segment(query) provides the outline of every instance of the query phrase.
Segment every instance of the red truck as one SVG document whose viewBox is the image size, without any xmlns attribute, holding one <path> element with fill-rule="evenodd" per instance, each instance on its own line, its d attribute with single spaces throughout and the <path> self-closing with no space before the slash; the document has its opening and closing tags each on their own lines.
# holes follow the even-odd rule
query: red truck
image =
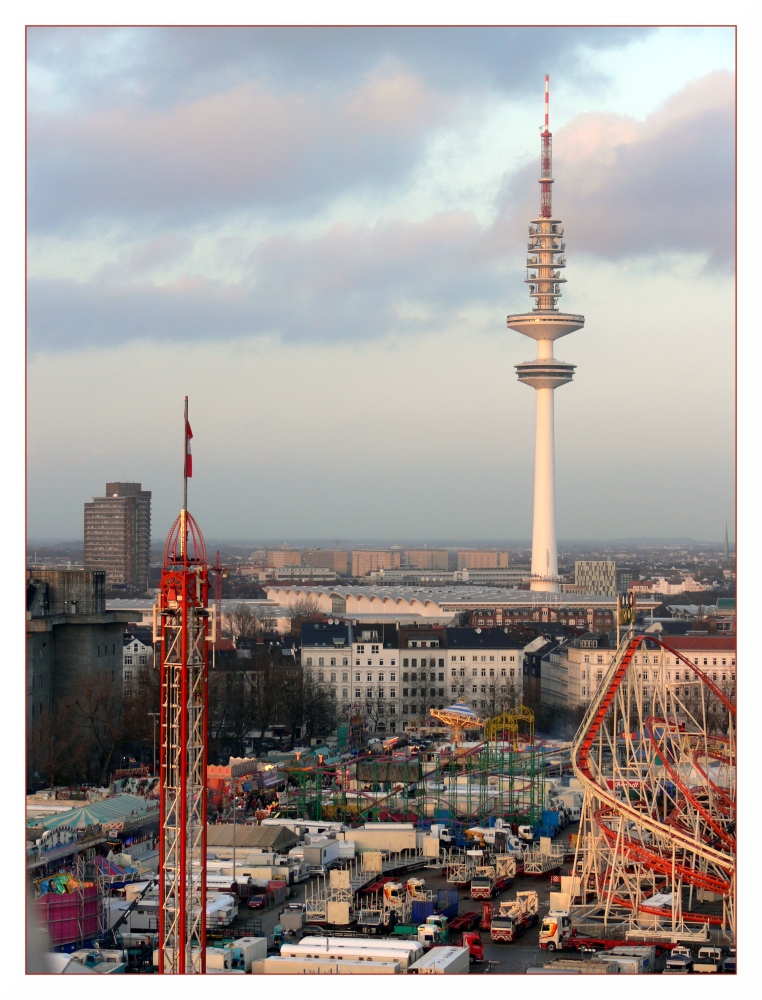
<svg viewBox="0 0 762 1000">
<path fill-rule="evenodd" d="M 469 954 L 470 962 L 477 963 L 484 961 L 484 947 L 479 933 L 475 931 L 470 931 L 462 933 L 461 943 L 461 947 L 468 948 Z"/>
<path fill-rule="evenodd" d="M 497 912 L 493 913 L 490 931 L 491 941 L 496 942 L 513 942 L 529 928 L 538 923 L 538 897 L 536 891 L 517 892 L 516 900 L 501 902 Z"/>
<path fill-rule="evenodd" d="M 471 899 L 492 899 L 502 891 L 512 886 L 516 869 L 516 861 L 511 855 L 495 856 L 494 863 L 486 866 L 477 867 L 474 875 L 471 880 Z"/>
</svg>

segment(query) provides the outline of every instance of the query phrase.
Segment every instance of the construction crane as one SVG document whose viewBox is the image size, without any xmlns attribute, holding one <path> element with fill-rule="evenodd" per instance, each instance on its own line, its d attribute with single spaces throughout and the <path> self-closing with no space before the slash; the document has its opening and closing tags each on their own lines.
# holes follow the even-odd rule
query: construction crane
<svg viewBox="0 0 762 1000">
<path fill-rule="evenodd" d="M 160 644 L 161 675 L 160 744 L 160 816 L 158 973 L 204 973 L 206 969 L 206 835 L 207 803 L 206 780 L 207 690 L 209 627 L 209 571 L 204 540 L 198 525 L 187 510 L 187 480 L 192 474 L 190 442 L 192 434 L 188 420 L 188 401 L 185 397 L 184 491 L 182 508 L 169 533 L 165 547 L 158 605 L 154 607 L 154 641 Z"/>
</svg>

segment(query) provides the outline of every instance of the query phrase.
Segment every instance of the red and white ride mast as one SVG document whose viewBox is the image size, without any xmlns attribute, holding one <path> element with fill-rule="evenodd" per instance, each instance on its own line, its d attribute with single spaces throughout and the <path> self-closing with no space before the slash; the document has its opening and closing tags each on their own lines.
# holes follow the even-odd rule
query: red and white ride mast
<svg viewBox="0 0 762 1000">
<path fill-rule="evenodd" d="M 160 644 L 161 680 L 159 919 L 158 972 L 174 974 L 202 973 L 206 972 L 206 840 L 207 806 L 206 775 L 208 644 L 213 641 L 209 628 L 209 573 L 203 536 L 187 508 L 187 481 L 192 472 L 190 452 L 191 429 L 188 420 L 188 401 L 185 397 L 184 488 L 183 507 L 171 529 L 166 542 L 158 605 L 154 608 L 156 641 Z"/>
</svg>

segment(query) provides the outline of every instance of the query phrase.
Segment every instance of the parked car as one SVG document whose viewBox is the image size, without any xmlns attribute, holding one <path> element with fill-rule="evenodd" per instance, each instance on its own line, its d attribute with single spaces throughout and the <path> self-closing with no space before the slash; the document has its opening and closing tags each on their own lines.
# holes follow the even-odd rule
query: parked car
<svg viewBox="0 0 762 1000">
<path fill-rule="evenodd" d="M 262 909 L 266 908 L 267 902 L 267 896 L 263 894 L 255 894 L 257 895 L 250 896 L 248 900 L 248 907 L 252 909 Z"/>
</svg>

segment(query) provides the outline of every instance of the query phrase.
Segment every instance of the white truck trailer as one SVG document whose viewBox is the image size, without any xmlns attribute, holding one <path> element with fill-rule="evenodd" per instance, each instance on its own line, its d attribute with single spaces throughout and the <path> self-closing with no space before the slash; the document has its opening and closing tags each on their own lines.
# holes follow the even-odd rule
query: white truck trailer
<svg viewBox="0 0 762 1000">
<path fill-rule="evenodd" d="M 468 974 L 470 967 L 470 955 L 469 948 L 443 946 L 433 948 L 408 968 L 408 974 Z"/>
<path fill-rule="evenodd" d="M 263 972 L 267 975 L 319 974 L 324 975 L 353 974 L 377 975 L 384 974 L 399 974 L 401 971 L 399 961 L 381 962 L 347 959 L 314 958 L 301 956 L 270 956 L 262 962 Z"/>
<path fill-rule="evenodd" d="M 335 943 L 324 945 L 315 945 L 309 936 L 298 943 L 284 943 L 281 948 L 280 955 L 288 957 L 321 958 L 377 962 L 398 962 L 403 972 L 425 954 L 422 946 L 416 946 L 416 942 L 410 942 L 408 948 L 387 948 L 385 939 L 380 939 L 374 942 L 360 942 L 360 946 L 351 939 L 327 939 Z M 369 943 L 372 947 L 363 947 Z"/>
</svg>

